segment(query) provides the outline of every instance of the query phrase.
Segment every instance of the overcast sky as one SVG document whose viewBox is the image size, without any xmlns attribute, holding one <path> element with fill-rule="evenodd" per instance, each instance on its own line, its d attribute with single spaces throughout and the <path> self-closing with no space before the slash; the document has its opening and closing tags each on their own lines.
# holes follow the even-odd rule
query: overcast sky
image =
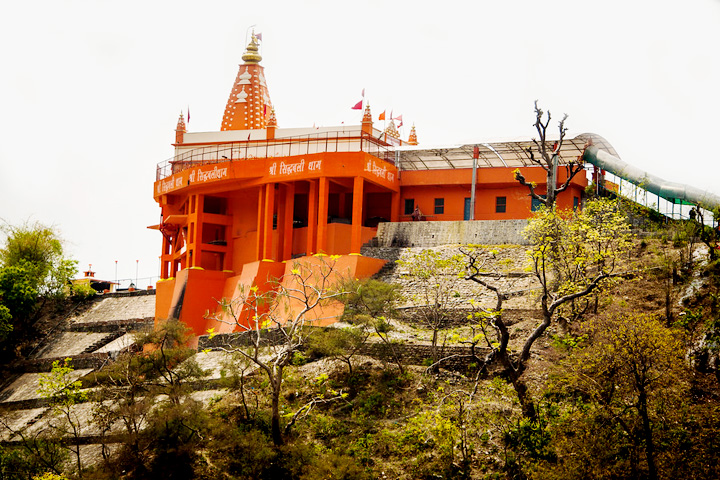
<svg viewBox="0 0 720 480">
<path fill-rule="evenodd" d="M 443 1 L 163 1 L 46 0 L 5 2 L 0 12 L 0 218 L 13 225 L 28 220 L 57 226 L 82 271 L 90 262 L 100 278 L 114 279 L 117 260 L 119 278 L 135 278 L 137 269 L 141 287 L 158 274 L 161 234 L 145 227 L 158 223 L 160 211 L 151 197 L 156 165 L 173 155 L 174 130 L 180 111 L 192 110 L 188 131 L 217 131 L 246 43 L 247 28 L 254 24 L 263 37 L 261 51 L 268 84 L 280 127 L 328 126 L 360 123 L 361 113 L 352 109 L 364 87 L 375 118 L 384 109 L 404 116 L 404 139 L 414 122 L 421 146 L 467 143 L 496 139 L 533 137 L 533 100 L 559 118 L 567 112 L 570 137 L 589 131 L 607 138 L 624 160 L 668 180 L 686 183 L 720 194 L 720 154 L 713 144 L 720 131 L 720 4 L 717 0 L 659 1 Z"/>
</svg>

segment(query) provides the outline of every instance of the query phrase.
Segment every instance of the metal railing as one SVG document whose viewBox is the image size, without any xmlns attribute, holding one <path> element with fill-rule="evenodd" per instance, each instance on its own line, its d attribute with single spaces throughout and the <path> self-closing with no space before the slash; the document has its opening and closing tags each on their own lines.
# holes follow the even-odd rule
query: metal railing
<svg viewBox="0 0 720 480">
<path fill-rule="evenodd" d="M 616 194 L 657 212 L 662 215 L 675 220 L 686 220 L 692 218 L 691 210 L 695 209 L 701 211 L 703 220 L 706 225 L 714 227 L 717 225 L 717 219 L 715 219 L 711 211 L 686 201 L 673 201 L 666 199 L 659 195 L 648 191 L 642 187 L 609 172 L 605 172 L 605 180 L 610 182 L 613 186 L 607 189 L 612 191 Z"/>
<path fill-rule="evenodd" d="M 364 152 L 395 165 L 395 156 L 393 147 L 362 131 L 347 132 L 328 132 L 269 140 L 264 139 L 233 142 L 226 142 L 209 145 L 182 152 L 169 159 L 159 163 L 157 167 L 156 180 L 161 180 L 178 172 L 201 165 L 220 163 L 230 161 L 240 161 L 254 159 L 283 157 L 323 153 L 350 152 Z"/>
</svg>

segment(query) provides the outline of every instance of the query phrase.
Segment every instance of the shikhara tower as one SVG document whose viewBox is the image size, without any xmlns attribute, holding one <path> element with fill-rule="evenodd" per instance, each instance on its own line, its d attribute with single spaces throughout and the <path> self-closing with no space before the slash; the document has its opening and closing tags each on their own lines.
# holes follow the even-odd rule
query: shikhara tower
<svg viewBox="0 0 720 480">
<path fill-rule="evenodd" d="M 234 130 L 252 130 L 265 128 L 272 112 L 272 105 L 264 73 L 264 69 L 260 64 L 262 57 L 259 53 L 258 39 L 254 32 L 242 58 L 244 62 L 240 67 L 226 106 L 221 126 L 221 131 Z"/>
</svg>

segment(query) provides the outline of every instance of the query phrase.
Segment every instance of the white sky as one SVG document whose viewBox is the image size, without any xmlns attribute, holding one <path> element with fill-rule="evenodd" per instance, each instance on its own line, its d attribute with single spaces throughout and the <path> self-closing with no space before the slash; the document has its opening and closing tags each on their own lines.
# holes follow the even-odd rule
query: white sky
<svg viewBox="0 0 720 480">
<path fill-rule="evenodd" d="M 404 138 L 414 122 L 422 146 L 533 136 L 533 100 L 558 118 L 568 112 L 569 136 L 591 131 L 607 138 L 624 160 L 668 180 L 686 183 L 720 194 L 720 154 L 713 146 L 720 130 L 720 2 L 716 0 L 660 1 L 443 1 L 171 1 L 41 0 L 6 2 L 0 14 L 0 216 L 14 225 L 27 219 L 57 226 L 82 271 L 90 262 L 100 278 L 114 279 L 116 259 L 119 278 L 148 277 L 157 277 L 161 236 L 145 227 L 158 223 L 160 210 L 151 198 L 156 164 L 170 157 L 178 113 L 191 107 L 190 131 L 217 131 L 246 43 L 246 29 L 253 24 L 263 35 L 262 60 L 280 128 L 360 123 L 361 112 L 350 110 L 364 87 L 375 118 L 384 108 L 404 116 Z"/>
</svg>

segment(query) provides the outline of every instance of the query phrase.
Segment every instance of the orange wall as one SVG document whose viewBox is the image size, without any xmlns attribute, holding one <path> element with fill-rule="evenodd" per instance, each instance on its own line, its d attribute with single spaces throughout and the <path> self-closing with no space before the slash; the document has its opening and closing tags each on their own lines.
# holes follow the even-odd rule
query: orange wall
<svg viewBox="0 0 720 480">
<path fill-rule="evenodd" d="M 402 171 L 400 203 L 401 220 L 407 221 L 411 219 L 405 211 L 405 199 L 413 199 L 419 207 L 426 220 L 439 221 L 455 221 L 464 219 L 465 198 L 471 198 L 471 169 L 456 170 Z M 475 220 L 498 219 L 518 219 L 527 218 L 531 211 L 531 200 L 528 189 L 514 181 L 513 168 L 497 168 L 495 169 L 479 169 L 476 191 Z M 573 197 L 582 198 L 582 192 L 587 183 L 585 176 L 581 172 L 573 180 L 569 189 L 558 196 L 558 208 L 573 208 Z M 537 193 L 544 194 L 545 171 L 538 167 L 521 168 L 526 180 L 538 183 Z M 496 212 L 496 197 L 506 197 L 506 206 L 504 214 Z M 443 214 L 435 214 L 435 198 L 444 198 Z M 563 169 L 559 169 L 561 182 L 566 177 Z"/>
</svg>

